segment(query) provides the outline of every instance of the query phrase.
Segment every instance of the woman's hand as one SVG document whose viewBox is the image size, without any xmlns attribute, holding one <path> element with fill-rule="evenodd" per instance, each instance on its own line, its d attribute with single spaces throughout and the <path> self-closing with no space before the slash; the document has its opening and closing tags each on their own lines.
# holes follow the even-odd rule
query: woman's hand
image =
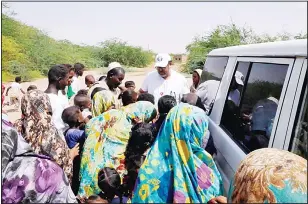
<svg viewBox="0 0 308 204">
<path fill-rule="evenodd" d="M 223 203 L 227 203 L 227 198 L 223 196 L 220 196 L 216 197 L 212 199 L 209 201 L 208 200 L 208 204 Z"/>
<path fill-rule="evenodd" d="M 70 157 L 73 161 L 75 157 L 79 155 L 79 143 L 78 143 L 71 149 L 70 150 Z"/>
</svg>

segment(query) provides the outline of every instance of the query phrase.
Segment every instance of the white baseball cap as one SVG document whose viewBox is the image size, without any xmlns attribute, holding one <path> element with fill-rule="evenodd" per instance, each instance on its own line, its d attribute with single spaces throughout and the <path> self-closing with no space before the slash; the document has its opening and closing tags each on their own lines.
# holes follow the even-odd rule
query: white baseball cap
<svg viewBox="0 0 308 204">
<path fill-rule="evenodd" d="M 111 62 L 108 66 L 108 71 L 109 71 L 115 68 L 122 67 L 120 63 L 116 62 Z"/>
<path fill-rule="evenodd" d="M 164 53 L 159 53 L 161 54 L 156 55 L 155 60 L 155 67 L 167 67 L 168 63 L 173 60 L 170 58 L 172 57 L 168 54 Z"/>
<path fill-rule="evenodd" d="M 243 86 L 244 85 L 243 80 L 244 82 L 244 77 L 242 73 L 238 71 L 236 71 L 235 75 L 235 79 L 237 83 L 238 84 Z"/>
</svg>

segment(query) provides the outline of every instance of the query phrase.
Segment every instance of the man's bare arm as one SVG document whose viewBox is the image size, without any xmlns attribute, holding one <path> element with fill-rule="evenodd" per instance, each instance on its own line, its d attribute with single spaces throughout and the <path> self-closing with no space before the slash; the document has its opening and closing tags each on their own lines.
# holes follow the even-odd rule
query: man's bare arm
<svg viewBox="0 0 308 204">
<path fill-rule="evenodd" d="M 24 95 L 25 93 L 26 92 L 22 90 L 24 89 L 20 89 L 20 90 Z"/>
<path fill-rule="evenodd" d="M 7 89 L 6 94 L 6 96 L 8 96 L 8 92 L 11 88 L 11 87 L 10 85 Z"/>
</svg>

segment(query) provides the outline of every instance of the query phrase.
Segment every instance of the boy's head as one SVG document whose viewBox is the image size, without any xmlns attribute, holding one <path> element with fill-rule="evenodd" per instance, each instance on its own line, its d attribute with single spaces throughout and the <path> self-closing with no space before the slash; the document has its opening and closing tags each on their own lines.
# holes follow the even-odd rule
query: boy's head
<svg viewBox="0 0 308 204">
<path fill-rule="evenodd" d="M 89 89 L 92 85 L 93 87 L 93 85 L 95 82 L 95 77 L 94 79 L 93 75 L 87 75 L 85 78 L 85 83 Z"/>
<path fill-rule="evenodd" d="M 97 80 L 102 81 L 106 79 L 106 76 L 102 76 Z"/>
<path fill-rule="evenodd" d="M 92 204 L 93 203 L 108 203 L 108 201 L 104 199 L 103 200 L 100 196 L 96 195 L 91 195 L 91 197 L 90 195 L 86 201 L 86 203 Z"/>
<path fill-rule="evenodd" d="M 76 96 L 74 98 L 74 105 L 79 107 L 82 112 L 83 110 L 89 108 L 87 109 L 91 109 L 91 100 L 89 96 L 85 94 L 76 94 Z"/>
<path fill-rule="evenodd" d="M 30 85 L 27 89 L 27 92 L 29 92 L 29 91 L 37 89 L 38 88 L 34 85 Z"/>
<path fill-rule="evenodd" d="M 69 71 L 69 81 L 68 86 L 71 85 L 72 81 L 72 79 L 75 75 L 75 70 L 73 66 L 69 64 L 63 64 Z"/>
<path fill-rule="evenodd" d="M 84 89 L 79 90 L 76 94 L 77 95 L 87 95 L 88 94 L 88 90 Z"/>
<path fill-rule="evenodd" d="M 69 70 L 66 66 L 62 65 L 55 65 L 51 67 L 48 73 L 48 78 L 49 84 L 55 84 L 57 89 L 60 90 L 64 90 L 66 86 L 70 85 Z"/>
<path fill-rule="evenodd" d="M 148 101 L 152 103 L 153 104 L 155 104 L 155 100 L 153 95 L 148 93 L 141 93 L 138 97 L 137 101 Z"/>
<path fill-rule="evenodd" d="M 132 90 L 135 90 L 135 85 L 134 81 L 126 81 L 125 84 L 125 88 Z"/>
<path fill-rule="evenodd" d="M 62 113 L 62 118 L 63 122 L 68 124 L 70 128 L 75 127 L 79 127 L 84 121 L 84 119 L 81 112 L 79 107 L 77 106 L 73 106 L 66 108 Z"/>
<path fill-rule="evenodd" d="M 84 65 L 80 63 L 78 63 L 74 64 L 75 75 L 76 74 L 78 76 L 82 76 L 84 72 L 85 68 L 85 66 Z"/>
<path fill-rule="evenodd" d="M 98 185 L 101 190 L 107 198 L 109 202 L 110 201 L 114 198 L 115 195 L 122 196 L 122 193 L 120 192 L 121 184 L 121 179 L 117 171 L 113 168 L 107 167 L 103 167 L 98 173 Z"/>
<path fill-rule="evenodd" d="M 136 102 L 138 97 L 138 95 L 135 91 L 131 90 L 127 90 L 123 92 L 122 96 L 122 100 L 123 106 L 127 106 L 128 105 Z"/>
<path fill-rule="evenodd" d="M 177 103 L 175 98 L 174 97 L 169 95 L 164 95 L 166 96 L 163 96 L 159 99 L 158 104 L 158 110 L 160 114 L 168 114 L 171 109 L 175 106 L 176 106 Z"/>
<path fill-rule="evenodd" d="M 15 77 L 15 82 L 17 83 L 21 83 L 21 77 L 19 76 L 17 77 Z"/>
</svg>

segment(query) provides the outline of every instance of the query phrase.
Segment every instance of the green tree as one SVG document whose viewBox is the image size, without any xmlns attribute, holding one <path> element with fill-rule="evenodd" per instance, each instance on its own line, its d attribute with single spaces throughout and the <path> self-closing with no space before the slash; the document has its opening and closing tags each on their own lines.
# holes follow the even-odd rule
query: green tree
<svg viewBox="0 0 308 204">
<path fill-rule="evenodd" d="M 208 33 L 194 38 L 191 44 L 187 45 L 186 50 L 188 53 L 188 57 L 187 62 L 183 71 L 190 72 L 198 68 L 203 68 L 206 58 L 207 54 L 214 49 L 227 47 L 232 46 L 248 44 L 257 43 L 271 42 L 284 40 L 299 39 L 303 39 L 307 38 L 307 34 L 299 34 L 293 37 L 292 35 L 286 32 L 273 36 L 266 34 L 261 35 L 257 35 L 251 28 L 243 27 L 239 27 L 232 23 L 228 25 L 220 25 Z"/>
</svg>

